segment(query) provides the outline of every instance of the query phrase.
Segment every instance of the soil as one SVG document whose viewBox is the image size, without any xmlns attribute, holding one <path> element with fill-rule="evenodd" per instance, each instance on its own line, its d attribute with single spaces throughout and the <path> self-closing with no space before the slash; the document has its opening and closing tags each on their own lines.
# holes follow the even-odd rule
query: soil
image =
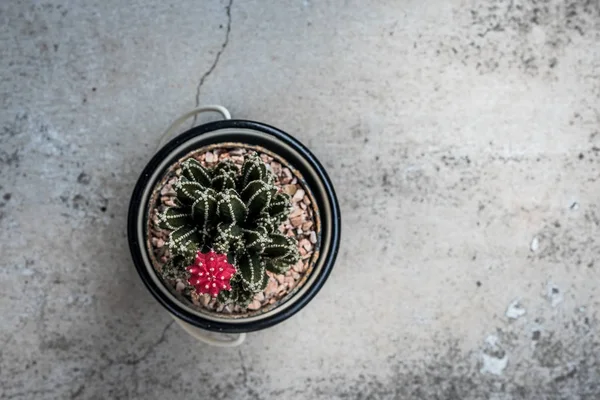
<svg viewBox="0 0 600 400">
<path fill-rule="evenodd" d="M 279 230 L 286 235 L 297 238 L 301 260 L 290 268 L 285 274 L 275 274 L 268 271 L 269 281 L 264 291 L 257 294 L 246 309 L 236 305 L 225 305 L 206 294 L 200 295 L 184 280 L 163 279 L 168 289 L 187 300 L 190 306 L 199 310 L 231 315 L 232 317 L 268 311 L 280 304 L 304 284 L 312 269 L 319 247 L 318 238 L 319 228 L 318 213 L 310 192 L 303 182 L 300 175 L 292 168 L 286 165 L 284 160 L 275 158 L 271 155 L 259 152 L 262 159 L 271 169 L 276 177 L 275 184 L 279 190 L 291 195 L 293 208 L 287 221 L 280 226 Z M 157 216 L 167 206 L 173 206 L 174 193 L 172 186 L 181 173 L 178 163 L 170 168 L 155 190 L 152 200 L 155 205 L 150 211 L 148 247 L 152 255 L 153 266 L 161 277 L 162 266 L 169 260 L 169 252 L 166 244 L 170 230 L 158 229 Z M 191 156 L 207 167 L 215 166 L 220 160 L 229 159 L 241 167 L 248 150 L 238 147 L 221 147 L 206 151 L 198 150 L 182 158 L 179 163 Z"/>
</svg>

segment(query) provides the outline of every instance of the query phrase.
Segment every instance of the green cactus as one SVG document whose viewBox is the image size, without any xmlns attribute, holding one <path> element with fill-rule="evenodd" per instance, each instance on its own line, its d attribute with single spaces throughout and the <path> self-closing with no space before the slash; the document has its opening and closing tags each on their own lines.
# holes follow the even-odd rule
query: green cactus
<svg viewBox="0 0 600 400">
<path fill-rule="evenodd" d="M 176 207 L 166 208 L 159 216 L 159 227 L 170 230 L 168 245 L 171 255 L 170 268 L 182 271 L 190 264 L 198 251 L 205 252 L 211 250 L 224 255 L 237 271 L 231 280 L 231 290 L 221 291 L 218 296 L 219 302 L 234 303 L 244 307 L 250 303 L 255 294 L 263 290 L 268 282 L 267 270 L 279 274 L 284 273 L 299 260 L 297 240 L 279 233 L 278 228 L 288 216 L 291 208 L 291 201 L 287 194 L 279 192 L 274 184 L 275 176 L 255 152 L 246 156 L 241 171 L 232 161 L 222 161 L 212 168 L 206 168 L 193 158 L 186 159 L 181 166 L 182 174 L 174 185 L 176 196 Z"/>
</svg>

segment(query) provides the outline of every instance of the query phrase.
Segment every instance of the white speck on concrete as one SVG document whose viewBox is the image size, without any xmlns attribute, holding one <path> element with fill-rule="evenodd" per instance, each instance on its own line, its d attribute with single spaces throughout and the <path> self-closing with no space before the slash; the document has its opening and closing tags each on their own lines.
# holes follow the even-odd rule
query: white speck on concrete
<svg viewBox="0 0 600 400">
<path fill-rule="evenodd" d="M 539 241 L 538 237 L 534 237 L 532 241 L 531 240 L 530 248 L 532 252 L 537 252 L 537 251 L 539 248 Z"/>
<path fill-rule="evenodd" d="M 522 316 L 526 314 L 526 310 L 520 303 L 520 299 L 515 299 L 514 301 L 509 304 L 505 313 L 506 317 L 510 319 L 517 319 Z"/>
<path fill-rule="evenodd" d="M 508 356 L 505 351 L 501 348 L 499 338 L 495 335 L 488 335 L 485 340 L 484 350 L 482 352 L 482 367 L 479 371 L 484 374 L 502 375 L 508 364 Z"/>
<path fill-rule="evenodd" d="M 546 291 L 545 296 L 552 306 L 553 307 L 555 307 L 562 303 L 564 299 L 562 292 L 554 283 L 550 282 L 549 281 L 546 287 Z"/>
<path fill-rule="evenodd" d="M 488 335 L 485 340 L 486 345 L 487 345 L 492 348 L 497 348 L 499 345 L 499 338 L 495 335 Z"/>
<path fill-rule="evenodd" d="M 484 353 L 482 355 L 483 361 L 483 365 L 480 371 L 481 373 L 486 374 L 486 373 L 496 375 L 501 375 L 506 368 L 508 364 L 508 358 L 505 354 L 502 358 L 498 358 Z"/>
<path fill-rule="evenodd" d="M 33 269 L 26 268 L 21 270 L 21 275 L 26 276 L 30 276 L 34 275 L 35 271 L 31 270 Z"/>
</svg>

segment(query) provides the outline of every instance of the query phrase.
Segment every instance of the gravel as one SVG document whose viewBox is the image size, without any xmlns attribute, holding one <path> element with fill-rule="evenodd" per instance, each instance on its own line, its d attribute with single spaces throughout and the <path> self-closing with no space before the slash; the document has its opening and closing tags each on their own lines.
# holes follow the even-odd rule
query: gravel
<svg viewBox="0 0 600 400">
<path fill-rule="evenodd" d="M 192 288 L 187 282 L 166 280 L 171 290 L 178 292 L 187 297 L 196 308 L 205 309 L 224 314 L 236 314 L 245 313 L 249 310 L 254 312 L 278 302 L 295 289 L 309 269 L 313 253 L 318 241 L 317 234 L 314 230 L 314 216 L 310 198 L 291 170 L 266 154 L 261 154 L 261 158 L 268 164 L 277 177 L 275 184 L 282 191 L 288 194 L 292 199 L 292 209 L 289 220 L 284 222 L 279 230 L 285 235 L 295 237 L 299 243 L 299 249 L 302 259 L 284 274 L 275 274 L 268 271 L 269 281 L 264 291 L 257 294 L 246 310 L 238 306 L 221 304 L 207 295 L 200 295 L 191 290 L 183 290 Z M 158 228 L 157 214 L 166 206 L 174 206 L 174 191 L 172 187 L 177 178 L 181 174 L 181 170 L 177 168 L 174 176 L 165 181 L 159 189 L 160 203 L 152 212 L 151 218 L 150 243 L 155 259 L 154 267 L 160 273 L 163 265 L 169 260 L 168 248 L 165 244 L 169 232 Z M 240 167 L 243 163 L 246 149 L 240 148 L 232 149 L 218 149 L 201 153 L 196 153 L 192 156 L 206 166 L 213 166 L 221 160 L 230 159 Z"/>
</svg>

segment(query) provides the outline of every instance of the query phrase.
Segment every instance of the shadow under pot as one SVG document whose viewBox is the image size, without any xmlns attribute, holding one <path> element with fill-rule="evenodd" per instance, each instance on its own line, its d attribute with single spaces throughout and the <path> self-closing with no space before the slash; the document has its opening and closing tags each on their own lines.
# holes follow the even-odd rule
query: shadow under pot
<svg viewBox="0 0 600 400">
<path fill-rule="evenodd" d="M 312 299 L 324 284 L 334 265 L 340 242 L 340 211 L 333 187 L 322 165 L 306 147 L 287 133 L 259 122 L 239 120 L 224 120 L 197 126 L 176 137 L 160 149 L 144 169 L 135 187 L 130 204 L 128 218 L 128 240 L 134 263 L 142 280 L 151 293 L 190 334 L 198 329 L 227 333 L 245 333 L 270 327 L 294 315 Z"/>
</svg>

